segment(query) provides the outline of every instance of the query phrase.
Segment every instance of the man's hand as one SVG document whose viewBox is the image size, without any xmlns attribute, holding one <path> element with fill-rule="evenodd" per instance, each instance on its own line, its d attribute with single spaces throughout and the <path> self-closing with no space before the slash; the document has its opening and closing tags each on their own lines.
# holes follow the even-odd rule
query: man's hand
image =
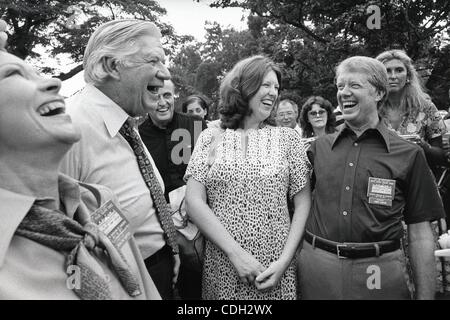
<svg viewBox="0 0 450 320">
<path fill-rule="evenodd" d="M 6 29 L 7 25 L 5 21 L 0 19 L 0 51 L 6 51 L 5 47 L 6 47 L 7 42 L 7 38 L 8 38 L 6 33 Z"/>
</svg>

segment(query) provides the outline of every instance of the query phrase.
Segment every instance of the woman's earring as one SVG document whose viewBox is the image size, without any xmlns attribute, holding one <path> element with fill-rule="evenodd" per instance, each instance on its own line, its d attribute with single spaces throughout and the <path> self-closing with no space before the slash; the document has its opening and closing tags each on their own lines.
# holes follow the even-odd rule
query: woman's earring
<svg viewBox="0 0 450 320">
<path fill-rule="evenodd" d="M 407 79 L 406 82 L 408 85 L 410 83 L 410 79 Z"/>
</svg>

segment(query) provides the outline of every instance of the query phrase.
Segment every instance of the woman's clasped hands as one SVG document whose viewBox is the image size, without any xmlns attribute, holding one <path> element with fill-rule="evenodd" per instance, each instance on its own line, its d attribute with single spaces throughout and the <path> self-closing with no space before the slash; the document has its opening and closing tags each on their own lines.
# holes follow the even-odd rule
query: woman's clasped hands
<svg viewBox="0 0 450 320">
<path fill-rule="evenodd" d="M 279 260 L 277 260 L 272 263 L 267 268 L 260 263 L 254 256 L 241 247 L 237 252 L 230 254 L 229 258 L 237 272 L 240 279 L 243 283 L 248 284 L 253 283 L 257 289 L 264 292 L 272 290 L 277 285 L 286 269 L 288 265 Z"/>
</svg>

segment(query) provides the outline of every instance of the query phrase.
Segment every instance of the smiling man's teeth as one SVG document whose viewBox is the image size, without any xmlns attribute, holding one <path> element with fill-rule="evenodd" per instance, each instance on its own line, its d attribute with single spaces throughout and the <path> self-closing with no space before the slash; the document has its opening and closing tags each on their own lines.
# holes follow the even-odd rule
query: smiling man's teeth
<svg viewBox="0 0 450 320">
<path fill-rule="evenodd" d="M 43 106 L 45 107 L 41 107 L 39 110 L 39 112 L 42 116 L 43 115 L 49 112 L 50 111 L 49 107 Z"/>
<path fill-rule="evenodd" d="M 64 102 L 58 101 L 54 101 L 40 106 L 37 111 L 42 116 L 56 115 L 57 114 L 64 113 L 65 107 L 65 106 Z"/>
<path fill-rule="evenodd" d="M 350 108 L 356 105 L 356 102 L 343 102 L 343 107 L 346 108 Z"/>
</svg>

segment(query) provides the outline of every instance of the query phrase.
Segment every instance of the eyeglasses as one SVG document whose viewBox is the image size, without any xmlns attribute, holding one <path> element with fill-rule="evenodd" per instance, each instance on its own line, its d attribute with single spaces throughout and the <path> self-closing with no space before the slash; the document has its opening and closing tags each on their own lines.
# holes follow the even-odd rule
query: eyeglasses
<svg viewBox="0 0 450 320">
<path fill-rule="evenodd" d="M 308 114 L 310 116 L 321 116 L 325 114 L 327 112 L 324 110 L 321 110 L 317 111 L 309 111 Z"/>
<path fill-rule="evenodd" d="M 282 118 L 286 116 L 291 117 L 295 115 L 295 113 L 293 112 L 280 112 L 282 113 L 277 113 L 277 117 Z"/>
</svg>

